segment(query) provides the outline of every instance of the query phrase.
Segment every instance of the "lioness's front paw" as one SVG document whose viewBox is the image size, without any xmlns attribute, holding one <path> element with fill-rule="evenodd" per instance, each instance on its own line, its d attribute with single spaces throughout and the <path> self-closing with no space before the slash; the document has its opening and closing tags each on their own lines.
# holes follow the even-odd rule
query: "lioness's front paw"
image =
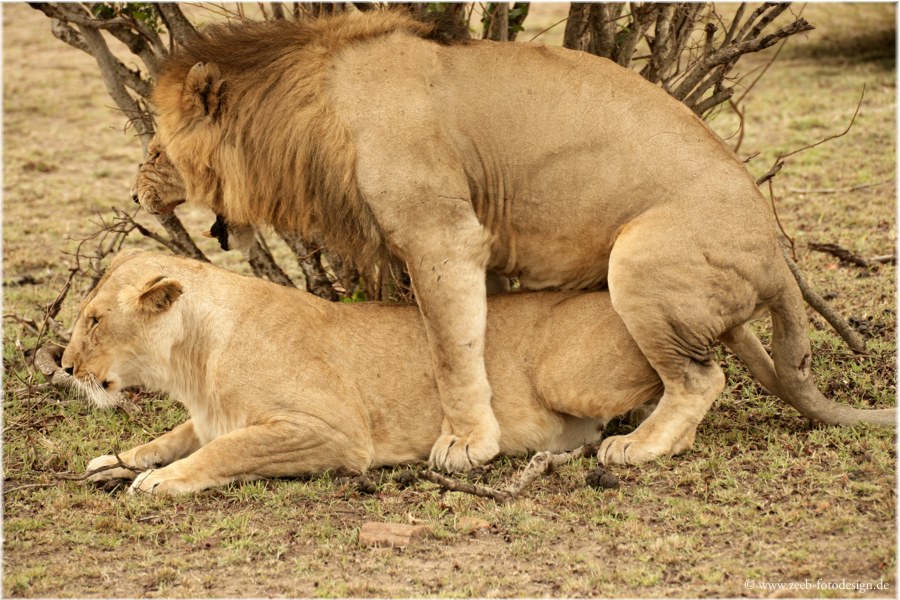
<svg viewBox="0 0 900 600">
<path fill-rule="evenodd" d="M 129 494 L 144 493 L 174 495 L 195 491 L 196 488 L 186 479 L 171 472 L 167 473 L 165 468 L 145 471 L 138 475 L 128 491 Z"/>
<path fill-rule="evenodd" d="M 465 472 L 484 464 L 499 453 L 499 436 L 481 435 L 472 433 L 467 436 L 458 436 L 451 434 L 447 434 L 440 436 L 432 448 L 429 463 L 432 467 L 450 472 Z"/>
<path fill-rule="evenodd" d="M 136 471 L 117 466 L 120 462 L 119 458 L 114 455 L 104 455 L 91 460 L 87 466 L 86 473 L 90 473 L 87 479 L 89 481 L 105 481 L 113 479 L 133 479 L 136 475 Z"/>
<path fill-rule="evenodd" d="M 635 465 L 673 454 L 672 449 L 650 441 L 638 439 L 633 433 L 628 435 L 609 437 L 603 440 L 597 454 L 597 459 L 604 465 L 622 464 Z"/>
</svg>

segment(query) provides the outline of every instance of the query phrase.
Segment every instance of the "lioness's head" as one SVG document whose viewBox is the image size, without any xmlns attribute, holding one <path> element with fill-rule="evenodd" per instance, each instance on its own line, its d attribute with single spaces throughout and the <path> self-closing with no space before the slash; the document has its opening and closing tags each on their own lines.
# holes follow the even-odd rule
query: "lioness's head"
<svg viewBox="0 0 900 600">
<path fill-rule="evenodd" d="M 148 269 L 147 260 L 134 260 L 142 256 L 153 257 L 140 251 L 121 255 L 115 259 L 100 282 L 81 305 L 71 339 L 62 357 L 61 365 L 74 379 L 79 388 L 99 407 L 108 407 L 117 404 L 119 390 L 142 382 L 137 375 L 153 371 L 152 356 L 148 356 L 147 348 L 160 346 L 155 340 L 170 337 L 171 329 L 180 326 L 171 308 L 182 295 L 182 285 L 177 281 Z"/>
<path fill-rule="evenodd" d="M 143 208 L 152 214 L 169 213 L 186 200 L 186 190 L 184 180 L 169 158 L 161 143 L 155 138 L 148 144 L 148 153 L 145 161 L 141 165 L 131 191 L 133 201 L 141 204 Z"/>
</svg>

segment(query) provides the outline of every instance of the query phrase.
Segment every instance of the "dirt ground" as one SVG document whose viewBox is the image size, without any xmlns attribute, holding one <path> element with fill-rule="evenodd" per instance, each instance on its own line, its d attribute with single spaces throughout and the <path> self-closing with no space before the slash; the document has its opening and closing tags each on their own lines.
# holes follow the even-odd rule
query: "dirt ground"
<svg viewBox="0 0 900 600">
<path fill-rule="evenodd" d="M 18 597 L 389 597 L 404 596 L 825 597 L 896 597 L 896 441 L 894 432 L 871 427 L 817 428 L 754 384 L 739 364 L 722 353 L 728 386 L 701 427 L 692 452 L 639 467 L 616 467 L 619 487 L 600 491 L 585 485 L 585 476 L 597 465 L 592 457 L 574 461 L 538 482 L 520 499 L 506 505 L 422 483 L 406 488 L 393 479 L 400 469 L 374 472 L 374 495 L 329 476 L 256 482 L 174 499 L 125 496 L 124 491 L 58 479 L 58 474 L 81 472 L 92 457 L 145 442 L 186 418 L 173 400 L 138 393 L 130 410 L 96 411 L 75 395 L 55 390 L 34 394 L 29 352 L 39 342 L 20 319 L 40 319 L 65 282 L 74 249 L 114 207 L 133 209 L 128 194 L 141 149 L 108 98 L 92 59 L 52 38 L 47 17 L 23 4 L 3 5 L 3 280 L 4 284 L 3 515 L 3 595 Z M 745 132 L 739 152 L 755 176 L 766 172 L 776 156 L 844 130 L 865 86 L 865 99 L 856 122 L 846 135 L 791 158 L 773 183 L 779 217 L 796 244 L 799 263 L 813 286 L 866 335 L 867 354 L 853 355 L 818 316 L 811 313 L 814 371 L 823 393 L 838 401 L 866 408 L 896 404 L 896 267 L 889 263 L 867 270 L 810 249 L 810 242 L 833 243 L 866 258 L 896 253 L 896 6 L 887 4 L 809 4 L 803 14 L 818 29 L 790 43 L 745 100 Z M 360 548 L 357 531 L 367 520 L 427 524 L 435 535 L 407 549 Z M 525 461 L 502 458 L 484 477 L 489 485 L 509 484 Z M 561 6 L 541 6 L 529 21 L 525 41 L 559 20 Z M 213 221 L 207 212 L 185 206 L 178 209 L 190 232 L 201 232 Z M 725 109 L 712 120 L 713 127 L 734 145 L 738 119 Z M 68 327 L 87 281 L 77 280 L 59 318 Z M 240 261 L 195 236 L 215 263 L 246 270 Z M 764 67 L 771 53 L 741 61 L 741 71 L 751 74 Z M 471 533 L 459 524 L 466 515 L 485 520 L 491 526 Z M 538 40 L 558 44 L 563 25 L 557 25 Z M 135 236 L 125 246 L 155 247 Z"/>
</svg>

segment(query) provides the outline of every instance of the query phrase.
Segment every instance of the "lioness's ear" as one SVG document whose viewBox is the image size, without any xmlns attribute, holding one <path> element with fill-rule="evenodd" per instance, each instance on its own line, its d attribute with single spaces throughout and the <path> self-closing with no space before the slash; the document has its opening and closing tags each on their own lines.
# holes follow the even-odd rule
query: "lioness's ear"
<svg viewBox="0 0 900 600">
<path fill-rule="evenodd" d="M 130 299 L 132 306 L 140 311 L 155 314 L 161 313 L 169 309 L 176 300 L 182 295 L 183 291 L 181 284 L 176 280 L 162 276 L 159 276 L 145 283 Z"/>
<path fill-rule="evenodd" d="M 217 65 L 212 63 L 197 62 L 189 71 L 186 77 L 183 92 L 183 98 L 187 108 L 197 110 L 200 114 L 211 117 L 214 121 L 218 119 L 224 107 L 226 84 Z"/>
</svg>

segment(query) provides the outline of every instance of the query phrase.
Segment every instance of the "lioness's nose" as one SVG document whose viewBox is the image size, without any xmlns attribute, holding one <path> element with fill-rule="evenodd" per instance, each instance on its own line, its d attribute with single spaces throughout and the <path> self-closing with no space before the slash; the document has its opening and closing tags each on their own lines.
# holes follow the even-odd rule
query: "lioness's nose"
<svg viewBox="0 0 900 600">
<path fill-rule="evenodd" d="M 70 367 L 66 367 L 63 369 L 69 376 L 73 375 L 74 370 L 74 366 L 68 366 Z"/>
<path fill-rule="evenodd" d="M 132 195 L 131 196 L 134 203 L 139 203 L 139 198 L 137 193 L 132 193 Z"/>
</svg>

